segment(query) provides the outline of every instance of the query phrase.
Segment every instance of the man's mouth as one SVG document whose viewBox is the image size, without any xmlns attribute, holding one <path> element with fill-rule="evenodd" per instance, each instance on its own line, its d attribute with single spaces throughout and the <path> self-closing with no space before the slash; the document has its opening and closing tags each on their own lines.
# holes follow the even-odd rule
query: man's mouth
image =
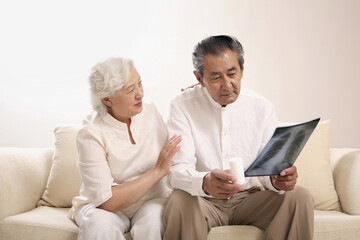
<svg viewBox="0 0 360 240">
<path fill-rule="evenodd" d="M 226 92 L 228 93 L 223 93 L 219 95 L 222 97 L 229 97 L 234 93 L 230 92 Z"/>
</svg>

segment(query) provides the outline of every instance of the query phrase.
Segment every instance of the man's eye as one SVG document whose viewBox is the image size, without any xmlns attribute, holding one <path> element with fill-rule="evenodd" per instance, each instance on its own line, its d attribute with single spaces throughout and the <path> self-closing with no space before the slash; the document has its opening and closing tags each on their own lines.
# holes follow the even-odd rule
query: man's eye
<svg viewBox="0 0 360 240">
<path fill-rule="evenodd" d="M 134 92 L 134 89 L 133 89 L 129 91 L 128 90 L 127 94 L 130 94 Z"/>
</svg>

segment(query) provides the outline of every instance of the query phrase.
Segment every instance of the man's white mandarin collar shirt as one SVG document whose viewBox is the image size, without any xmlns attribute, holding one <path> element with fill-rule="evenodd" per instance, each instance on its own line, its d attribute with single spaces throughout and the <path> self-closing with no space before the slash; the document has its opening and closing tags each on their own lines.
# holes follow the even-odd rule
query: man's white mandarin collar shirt
<svg viewBox="0 0 360 240">
<path fill-rule="evenodd" d="M 169 136 L 176 134 L 182 136 L 181 149 L 178 151 L 173 159 L 168 179 L 169 184 L 175 189 L 181 189 L 193 195 L 202 196 L 207 196 L 202 188 L 203 178 L 207 173 L 216 168 L 224 170 L 229 169 L 229 159 L 236 157 L 242 157 L 244 170 L 249 166 L 260 152 L 272 135 L 278 124 L 277 118 L 272 104 L 263 97 L 256 93 L 246 89 L 242 89 L 240 94 L 235 102 L 224 107 L 212 99 L 205 87 L 197 86 L 181 93 L 173 98 L 170 105 L 168 124 Z M 267 189 L 277 191 L 272 185 L 269 177 L 261 177 L 260 180 L 263 186 Z M 245 185 L 248 188 L 252 187 L 252 181 L 247 177 Z"/>
</svg>

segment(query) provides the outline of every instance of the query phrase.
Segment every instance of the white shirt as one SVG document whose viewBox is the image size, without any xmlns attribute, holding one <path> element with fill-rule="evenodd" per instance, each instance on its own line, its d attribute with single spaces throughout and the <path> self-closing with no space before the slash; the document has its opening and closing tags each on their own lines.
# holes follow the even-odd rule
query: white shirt
<svg viewBox="0 0 360 240">
<path fill-rule="evenodd" d="M 167 139 L 167 128 L 161 116 L 158 112 L 154 104 L 150 104 L 144 103 L 142 112 L 132 117 L 130 126 L 133 138 L 136 144 L 131 144 L 126 124 L 117 120 L 108 114 L 102 118 L 97 115 L 89 116 L 84 123 L 84 127 L 79 131 L 77 138 L 78 160 L 78 165 L 83 183 L 80 189 L 80 196 L 73 198 L 73 205 L 69 215 L 71 219 L 79 207 L 88 203 L 92 203 L 97 207 L 112 197 L 112 186 L 132 181 L 154 167 L 160 152 Z M 136 203 L 126 209 L 121 211 L 130 216 L 146 201 L 154 198 L 163 197 L 167 197 L 171 191 L 161 180 Z"/>
<path fill-rule="evenodd" d="M 168 182 L 173 189 L 181 189 L 193 195 L 200 196 L 207 196 L 202 188 L 203 178 L 207 173 L 216 168 L 223 170 L 229 169 L 229 159 L 235 157 L 242 157 L 244 170 L 250 165 L 270 138 L 278 124 L 277 118 L 272 103 L 256 93 L 246 89 L 242 89 L 240 94 L 235 102 L 224 107 L 214 101 L 206 89 L 200 86 L 196 86 L 181 93 L 173 98 L 171 102 L 168 123 L 169 135 L 182 134 L 181 148 L 176 154 L 173 159 L 168 178 Z M 267 189 L 277 191 L 272 185 L 269 177 L 261 177 L 260 180 L 263 186 Z M 253 181 L 246 177 L 245 187 L 249 188 L 252 187 Z"/>
</svg>

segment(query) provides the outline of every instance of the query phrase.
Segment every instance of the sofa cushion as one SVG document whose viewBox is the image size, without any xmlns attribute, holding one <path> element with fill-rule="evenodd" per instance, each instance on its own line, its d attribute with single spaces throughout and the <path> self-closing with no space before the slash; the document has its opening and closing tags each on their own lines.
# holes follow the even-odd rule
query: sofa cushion
<svg viewBox="0 0 360 240">
<path fill-rule="evenodd" d="M 297 184 L 306 188 L 310 191 L 314 199 L 314 208 L 320 210 L 341 210 L 338 196 L 335 190 L 332 172 L 330 165 L 330 156 L 329 145 L 331 122 L 332 121 L 329 120 L 325 121 L 321 121 L 316 128 L 306 144 L 295 163 L 298 170 L 299 177 L 298 178 Z"/>
<path fill-rule="evenodd" d="M 45 206 L 41 206 L 30 211 L 23 213 L 7 217 L 0 221 L 0 239 L 3 240 L 16 240 L 20 239 L 25 240 L 45 240 L 54 239 L 65 240 L 77 239 L 78 231 L 78 226 L 71 220 L 68 217 L 69 208 L 58 208 Z M 132 240 L 131 234 L 128 232 L 123 235 L 126 240 Z"/>
<path fill-rule="evenodd" d="M 59 126 L 54 129 L 55 139 L 55 146 L 51 169 L 46 188 L 40 200 L 37 205 L 39 206 L 46 205 L 44 206 L 67 207 L 71 207 L 73 197 L 79 195 L 79 191 L 81 184 L 81 178 L 77 167 L 76 160 L 77 157 L 76 140 L 77 133 L 81 126 L 67 125 L 65 126 Z"/>
<path fill-rule="evenodd" d="M 341 202 L 342 209 L 346 214 L 360 215 L 360 192 L 358 191 L 359 187 L 360 177 L 360 150 L 356 150 L 351 152 L 344 155 L 337 163 L 334 169 L 335 186 Z"/>
<path fill-rule="evenodd" d="M 12 215 L 27 211 L 34 208 L 39 200 L 44 191 L 51 166 L 51 161 L 53 154 L 53 150 L 46 148 L 0 148 L 0 219 Z"/>
<path fill-rule="evenodd" d="M 72 239 L 76 240 L 77 238 L 78 227 L 74 222 L 67 218 L 68 208 L 58 208 L 43 206 L 41 206 L 30 211 L 23 213 L 7 217 L 0 222 L 1 239 L 5 239 L 9 240 L 14 239 L 38 240 L 59 239 Z"/>
<path fill-rule="evenodd" d="M 255 226 L 245 225 L 231 225 L 227 226 L 223 226 L 213 227 L 208 235 L 207 240 L 226 240 L 239 239 L 239 236 L 241 236 L 241 239 L 261 240 L 265 240 L 265 235 L 263 230 L 260 229 Z"/>
<path fill-rule="evenodd" d="M 334 211 L 323 211 L 315 210 L 314 215 L 314 239 L 318 240 L 339 239 L 347 239 L 345 240 L 359 239 L 360 233 L 360 216 L 351 216 L 346 214 L 342 212 Z"/>
</svg>

